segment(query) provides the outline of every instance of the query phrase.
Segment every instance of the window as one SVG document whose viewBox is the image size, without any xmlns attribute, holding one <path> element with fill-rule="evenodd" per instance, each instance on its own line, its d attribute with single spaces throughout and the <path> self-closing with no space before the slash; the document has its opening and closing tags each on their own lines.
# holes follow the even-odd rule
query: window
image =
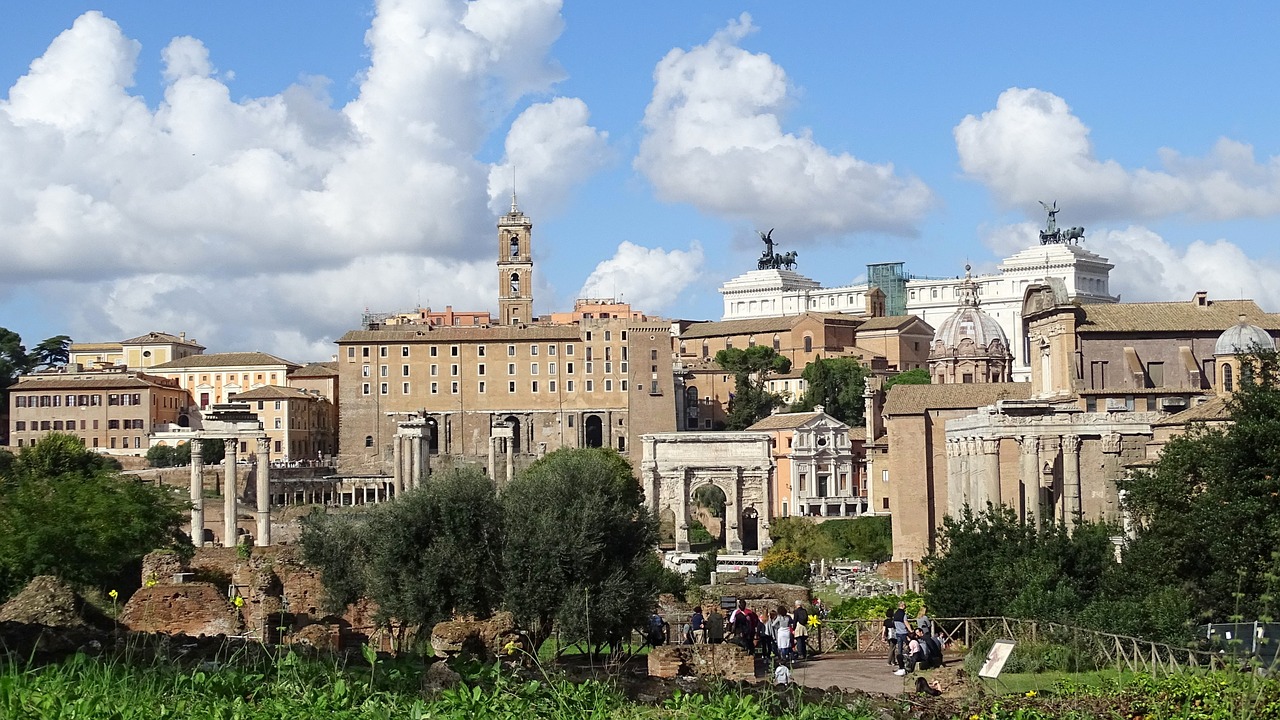
<svg viewBox="0 0 1280 720">
<path fill-rule="evenodd" d="M 509 387 L 508 389 L 509 393 L 515 393 L 516 391 L 516 385 L 515 381 L 509 381 Z"/>
<path fill-rule="evenodd" d="M 593 364 L 590 360 L 585 363 L 585 370 L 586 374 L 593 374 Z"/>
<path fill-rule="evenodd" d="M 15 421 L 15 431 L 26 431 L 26 421 Z"/>
<path fill-rule="evenodd" d="M 477 353 L 478 357 L 486 357 L 486 345 L 478 345 L 477 348 Z"/>
<path fill-rule="evenodd" d="M 478 393 L 486 393 L 486 385 L 485 381 L 478 381 Z"/>
<path fill-rule="evenodd" d="M 604 371 L 607 375 L 612 373 L 612 362 L 605 362 L 604 367 Z"/>
<path fill-rule="evenodd" d="M 574 392 L 575 384 L 573 380 L 567 380 L 566 383 L 566 392 Z"/>
<path fill-rule="evenodd" d="M 1159 388 L 1164 386 L 1164 379 L 1163 362 L 1149 362 L 1147 366 L 1147 371 L 1148 387 Z"/>
<path fill-rule="evenodd" d="M 812 352 L 812 336 L 806 335 L 804 338 L 804 352 L 808 353 Z"/>
<path fill-rule="evenodd" d="M 282 441 L 278 440 L 274 442 L 274 452 L 280 453 L 282 449 Z"/>
<path fill-rule="evenodd" d="M 362 377 L 370 377 L 371 373 L 371 366 L 366 364 L 362 366 Z"/>
<path fill-rule="evenodd" d="M 432 364 L 429 369 L 429 375 L 434 377 L 438 375 L 438 365 Z"/>
<path fill-rule="evenodd" d="M 370 395 L 370 383 L 362 383 L 362 395 Z M 202 406 L 203 408 L 203 403 Z"/>
<path fill-rule="evenodd" d="M 508 356 L 511 357 L 515 356 L 516 352 L 516 345 L 508 345 L 507 352 Z"/>
<path fill-rule="evenodd" d="M 116 430 L 120 429 L 120 421 L 116 419 L 112 419 L 108 421 L 108 430 Z"/>
<path fill-rule="evenodd" d="M 274 403 L 274 409 L 278 411 L 282 409 L 282 401 L 278 400 L 277 399 Z"/>
<path fill-rule="evenodd" d="M 552 380 L 548 382 L 548 391 L 552 393 L 556 393 L 556 381 Z"/>
<path fill-rule="evenodd" d="M 539 345 L 534 344 L 530 346 L 530 356 L 537 356 L 539 353 Z"/>
<path fill-rule="evenodd" d="M 585 358 L 588 362 L 593 359 L 593 348 L 589 347 L 585 347 Z"/>
<path fill-rule="evenodd" d="M 620 372 L 624 373 L 628 373 L 628 362 L 624 361 L 620 363 Z M 656 365 L 655 370 L 656 372 Z"/>
<path fill-rule="evenodd" d="M 1086 412 L 1097 412 L 1097 398 L 1089 395 L 1086 399 Z"/>
<path fill-rule="evenodd" d="M 451 394 L 459 394 L 459 381 L 451 381 Z"/>
<path fill-rule="evenodd" d="M 1231 365 L 1224 363 L 1222 366 L 1222 389 L 1227 392 L 1233 391 L 1234 387 L 1233 374 L 1233 370 Z"/>
<path fill-rule="evenodd" d="M 624 379 L 620 381 L 620 387 L 621 391 L 626 392 L 628 389 L 628 381 Z"/>
<path fill-rule="evenodd" d="M 508 366 L 508 375 L 515 375 L 515 364 L 513 363 L 509 363 Z"/>
<path fill-rule="evenodd" d="M 387 346 L 379 346 L 379 357 L 388 357 L 388 350 Z"/>
<path fill-rule="evenodd" d="M 531 384 L 531 392 L 536 393 L 538 392 L 538 381 L 532 381 Z"/>
<path fill-rule="evenodd" d="M 651 349 L 651 360 L 655 362 L 658 358 L 658 353 L 657 349 Z"/>
<path fill-rule="evenodd" d="M 553 344 L 547 346 L 547 354 L 554 357 L 557 353 L 557 346 Z"/>
<path fill-rule="evenodd" d="M 365 345 L 362 349 L 362 358 L 366 358 L 370 357 L 370 348 Z"/>
<path fill-rule="evenodd" d="M 380 383 L 380 394 L 385 395 L 389 394 L 389 388 L 388 383 Z"/>
<path fill-rule="evenodd" d="M 282 425 L 282 421 L 281 418 L 275 418 L 274 421 L 274 428 L 277 429 L 281 429 Z"/>
<path fill-rule="evenodd" d="M 802 491 L 806 490 L 807 473 L 800 473 L 798 477 L 798 490 Z"/>
<path fill-rule="evenodd" d="M 59 421 L 55 420 L 53 423 L 53 430 L 59 431 L 63 430 L 63 421 Z"/>
<path fill-rule="evenodd" d="M 565 347 L 565 355 L 570 356 L 574 355 L 574 344 L 567 344 Z"/>
<path fill-rule="evenodd" d="M 574 374 L 574 362 L 568 362 L 565 364 L 566 370 L 566 374 Z"/>
<path fill-rule="evenodd" d="M 604 382 L 604 391 L 608 392 L 612 391 L 612 380 L 607 378 Z"/>
<path fill-rule="evenodd" d="M 406 364 L 402 366 L 402 376 L 406 377 L 410 376 L 410 365 Z"/>
<path fill-rule="evenodd" d="M 539 375 L 539 370 L 538 363 L 530 363 L 530 375 Z"/>
<path fill-rule="evenodd" d="M 459 364 L 451 364 L 451 376 L 456 378 L 459 374 Z"/>
<path fill-rule="evenodd" d="M 353 360 L 355 357 L 355 347 L 347 347 L 347 356 L 349 360 Z"/>
<path fill-rule="evenodd" d="M 882 509 L 884 510 L 888 510 L 889 508 L 889 498 L 885 496 L 882 500 Z"/>
<path fill-rule="evenodd" d="M 590 341 L 592 340 L 592 332 L 588 330 L 585 334 L 585 340 L 589 342 Z"/>
<path fill-rule="evenodd" d="M 585 381 L 585 392 L 593 392 L 593 381 L 589 379 Z"/>
<path fill-rule="evenodd" d="M 605 347 L 605 360 L 612 360 L 612 347 Z"/>
<path fill-rule="evenodd" d="M 437 357 L 438 353 L 438 348 L 434 345 L 429 348 L 429 357 Z"/>
<path fill-rule="evenodd" d="M 438 383 L 432 382 L 430 385 L 430 394 L 438 394 Z"/>
<path fill-rule="evenodd" d="M 380 365 L 380 377 L 389 377 L 389 365 Z"/>
<path fill-rule="evenodd" d="M 606 341 L 610 341 L 611 339 L 611 331 L 606 330 L 604 334 L 604 340 Z"/>
<path fill-rule="evenodd" d="M 401 357 L 410 357 L 410 350 L 409 346 L 402 346 L 401 350 L 402 352 Z"/>
<path fill-rule="evenodd" d="M 410 383 L 404 382 L 402 385 L 402 394 L 406 395 L 410 395 Z"/>
<path fill-rule="evenodd" d="M 373 436 L 369 435 L 371 436 L 366 436 L 365 441 L 365 447 L 370 448 L 374 446 Z"/>
<path fill-rule="evenodd" d="M 459 357 L 459 346 L 455 345 L 451 345 L 451 357 Z"/>
<path fill-rule="evenodd" d="M 554 362 L 548 362 L 548 375 L 557 375 L 557 364 Z"/>
<path fill-rule="evenodd" d="M 485 375 L 485 364 L 479 364 L 475 367 L 477 367 L 477 375 Z"/>
</svg>

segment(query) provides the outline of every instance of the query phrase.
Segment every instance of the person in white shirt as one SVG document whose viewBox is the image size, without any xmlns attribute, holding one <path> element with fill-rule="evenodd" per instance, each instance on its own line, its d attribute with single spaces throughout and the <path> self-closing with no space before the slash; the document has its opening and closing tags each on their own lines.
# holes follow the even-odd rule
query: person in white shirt
<svg viewBox="0 0 1280 720">
<path fill-rule="evenodd" d="M 776 639 L 778 656 L 781 663 L 787 663 L 791 662 L 792 632 L 790 625 L 790 618 L 784 613 L 780 613 L 779 618 L 780 622 L 776 630 Z"/>
</svg>

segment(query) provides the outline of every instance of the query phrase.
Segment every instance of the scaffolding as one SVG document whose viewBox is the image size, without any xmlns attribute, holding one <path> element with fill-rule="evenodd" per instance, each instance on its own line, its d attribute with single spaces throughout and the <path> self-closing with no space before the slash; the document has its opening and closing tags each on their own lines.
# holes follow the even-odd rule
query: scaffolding
<svg viewBox="0 0 1280 720">
<path fill-rule="evenodd" d="M 885 315 L 890 316 L 899 316 L 906 315 L 906 283 L 908 278 L 905 272 L 905 262 L 891 262 L 889 263 L 876 263 L 867 265 L 868 288 L 879 288 L 885 297 Z"/>
</svg>

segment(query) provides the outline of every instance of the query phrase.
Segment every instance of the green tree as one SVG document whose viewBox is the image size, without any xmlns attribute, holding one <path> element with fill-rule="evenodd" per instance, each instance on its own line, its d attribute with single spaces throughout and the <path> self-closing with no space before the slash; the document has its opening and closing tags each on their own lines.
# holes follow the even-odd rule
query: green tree
<svg viewBox="0 0 1280 720">
<path fill-rule="evenodd" d="M 989 506 L 977 515 L 967 505 L 958 517 L 945 517 L 936 550 L 923 560 L 929 605 L 937 616 L 1010 616 L 1072 623 L 1086 606 L 1102 597 L 1104 577 L 1114 564 L 1114 548 L 1109 539 L 1116 529 L 1103 523 L 1079 522 L 1070 530 L 1059 524 L 1049 523 L 1039 529 L 1020 521 L 1010 508 Z"/>
<path fill-rule="evenodd" d="M 918 368 L 906 371 L 890 377 L 884 382 L 884 389 L 887 390 L 895 385 L 901 384 L 906 385 L 922 385 L 931 383 L 931 377 L 927 369 L 923 368 Z"/>
<path fill-rule="evenodd" d="M 634 628 L 641 626 L 654 606 L 658 587 L 650 569 L 657 545 L 657 523 L 648 510 L 628 462 L 614 450 L 602 449 L 564 449 L 548 454 L 517 475 L 501 494 L 505 533 L 503 550 L 506 605 L 539 647 L 551 635 L 553 624 L 569 642 L 585 642 L 596 648 L 606 642 L 617 642 Z"/>
<path fill-rule="evenodd" d="M 393 502 L 373 506 L 361 515 L 336 515 L 312 514 L 303 523 L 302 545 L 306 561 L 320 568 L 330 609 L 340 608 L 365 595 L 379 606 L 379 619 L 429 627 L 457 612 L 488 616 L 501 602 L 501 516 L 494 485 L 480 470 L 463 467 L 434 475 L 423 486 L 404 493 Z"/>
<path fill-rule="evenodd" d="M 1191 601 L 1197 621 L 1226 621 L 1234 617 L 1252 619 L 1274 611 L 1274 552 L 1280 545 L 1280 392 L 1277 382 L 1280 360 L 1273 350 L 1242 355 L 1238 390 L 1227 402 L 1232 424 L 1220 429 L 1197 427 L 1167 443 L 1156 466 L 1119 482 L 1136 533 L 1124 550 L 1124 587 L 1130 588 L 1129 598 L 1148 596 L 1167 588 Z"/>
<path fill-rule="evenodd" d="M 724 517 L 726 498 L 723 490 L 713 484 L 707 484 L 699 487 L 695 490 L 692 497 L 695 506 L 706 509 L 712 517 L 720 518 Z"/>
<path fill-rule="evenodd" d="M 149 464 L 153 468 L 162 468 L 173 467 L 177 465 L 175 461 L 176 448 L 166 445 L 156 445 L 149 448 L 145 456 Z"/>
<path fill-rule="evenodd" d="M 807 561 L 826 559 L 845 558 L 874 562 L 888 561 L 892 554 L 891 529 L 890 518 L 881 516 L 855 518 L 827 519 L 822 524 L 805 517 L 789 517 L 776 519 L 771 526 L 771 537 L 776 548 L 795 552 Z"/>
<path fill-rule="evenodd" d="M 826 413 L 856 428 L 864 423 L 865 403 L 863 396 L 866 378 L 871 372 L 859 359 L 848 357 L 824 359 L 820 358 L 808 364 L 802 372 L 802 377 L 808 385 L 804 394 L 791 410 L 798 412 L 812 411 L 818 405 L 823 406 Z"/>
<path fill-rule="evenodd" d="M 69 350 L 72 340 L 68 335 L 56 335 L 40 342 L 30 353 L 30 369 L 42 368 L 49 369 L 66 365 L 69 359 Z"/>
<path fill-rule="evenodd" d="M 745 349 L 729 348 L 716 353 L 714 362 L 735 376 L 735 389 L 730 398 L 725 424 L 728 430 L 743 430 L 771 413 L 773 409 L 782 405 L 781 397 L 765 390 L 769 374 L 789 372 L 791 365 L 790 360 L 776 353 L 770 346 L 755 345 Z"/>
<path fill-rule="evenodd" d="M 761 574 L 778 583 L 799 585 L 807 582 L 810 575 L 810 566 L 808 561 L 793 551 L 771 547 L 760 561 L 759 570 Z"/>
<path fill-rule="evenodd" d="M 116 464 L 85 448 L 75 436 L 53 432 L 21 451 L 0 477 L 0 597 L 10 593 L 37 575 L 54 574 L 74 584 L 102 587 L 110 582 L 125 590 L 136 578 L 142 556 L 153 550 L 164 548 L 190 549 L 190 544 L 180 530 L 185 518 L 186 501 L 170 490 L 122 476 L 113 468 Z"/>
</svg>

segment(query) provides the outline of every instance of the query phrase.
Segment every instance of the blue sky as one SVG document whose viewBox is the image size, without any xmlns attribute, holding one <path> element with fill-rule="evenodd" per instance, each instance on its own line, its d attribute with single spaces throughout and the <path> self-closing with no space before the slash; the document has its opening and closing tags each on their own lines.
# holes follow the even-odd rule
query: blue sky
<svg viewBox="0 0 1280 720">
<path fill-rule="evenodd" d="M 869 262 L 904 260 L 914 274 L 955 275 L 967 261 L 984 270 L 1032 241 L 1043 216 L 1036 199 L 1060 201 L 1062 223 L 1088 227 L 1087 246 L 1116 262 L 1112 286 L 1127 300 L 1180 300 L 1203 288 L 1216 297 L 1250 296 L 1280 311 L 1280 256 L 1272 242 L 1280 205 L 1276 30 L 1280 7 L 1269 3 L 904 4 L 720 2 L 558 3 L 541 0 L 213 3 L 66 2 L 0 6 L 0 321 L 31 343 L 60 332 L 82 340 L 118 339 L 151 330 L 188 331 L 214 350 L 262 349 L 300 360 L 323 358 L 363 310 L 495 306 L 494 213 L 503 207 L 513 163 L 522 207 L 533 218 L 539 313 L 565 309 L 578 294 L 621 295 L 648 312 L 676 317 L 717 318 L 720 283 L 754 266 L 760 229 L 801 254 L 798 270 L 830 286 L 855 281 Z"/>
</svg>

